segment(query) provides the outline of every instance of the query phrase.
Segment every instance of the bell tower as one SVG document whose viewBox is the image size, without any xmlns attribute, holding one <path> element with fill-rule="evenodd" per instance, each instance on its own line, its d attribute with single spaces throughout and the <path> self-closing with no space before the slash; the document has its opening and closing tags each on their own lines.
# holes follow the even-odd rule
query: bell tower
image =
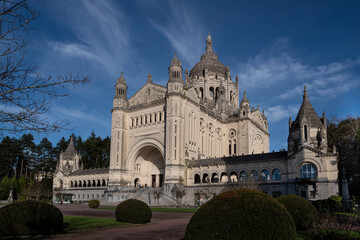
<svg viewBox="0 0 360 240">
<path fill-rule="evenodd" d="M 185 125 L 184 116 L 185 108 L 183 94 L 184 82 L 182 76 L 182 71 L 181 62 L 177 57 L 176 52 L 174 57 L 171 61 L 169 68 L 169 79 L 167 84 L 166 105 L 166 137 L 165 144 L 166 142 L 165 151 L 165 190 L 169 196 L 170 195 L 174 194 L 175 190 L 181 188 L 184 178 L 184 161 L 185 156 L 184 139 L 184 131 Z"/>
<path fill-rule="evenodd" d="M 109 185 L 116 185 L 120 184 L 121 175 L 125 170 L 125 163 L 127 155 L 127 145 L 126 147 L 127 139 L 127 122 L 127 110 L 128 106 L 127 91 L 127 84 L 122 71 L 120 76 L 117 80 L 115 87 L 115 95 L 113 101 L 113 107 L 111 111 L 112 115 L 111 138 L 110 164 L 109 177 Z"/>
</svg>

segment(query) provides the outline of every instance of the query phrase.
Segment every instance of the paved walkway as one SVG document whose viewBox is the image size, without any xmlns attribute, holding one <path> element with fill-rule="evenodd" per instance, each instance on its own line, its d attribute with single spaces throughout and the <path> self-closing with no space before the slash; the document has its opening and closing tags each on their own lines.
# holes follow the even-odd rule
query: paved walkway
<svg viewBox="0 0 360 240">
<path fill-rule="evenodd" d="M 194 213 L 183 213 L 161 212 L 154 212 L 150 224 L 134 226 L 97 230 L 68 234 L 50 236 L 42 239 L 110 239 L 125 239 L 138 240 L 142 239 L 151 240 L 169 239 L 179 240 L 184 238 L 187 224 Z M 65 204 L 63 205 L 55 205 L 66 215 L 90 216 L 99 217 L 106 217 L 115 218 L 114 211 L 110 210 L 91 209 L 86 205 Z"/>
</svg>

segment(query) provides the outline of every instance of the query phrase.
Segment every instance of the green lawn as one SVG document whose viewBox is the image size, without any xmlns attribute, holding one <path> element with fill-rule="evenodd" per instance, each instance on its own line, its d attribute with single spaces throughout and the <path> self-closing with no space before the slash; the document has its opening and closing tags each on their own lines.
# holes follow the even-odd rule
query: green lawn
<svg viewBox="0 0 360 240">
<path fill-rule="evenodd" d="M 339 216 L 343 215 L 347 216 L 360 217 L 360 215 L 358 213 L 354 213 L 342 212 L 336 212 L 333 214 L 337 215 L 341 215 Z"/>
<path fill-rule="evenodd" d="M 180 212 L 193 213 L 197 211 L 199 209 L 197 208 L 152 208 L 150 209 L 154 212 Z M 115 207 L 101 207 L 97 209 L 114 210 L 117 208 Z"/>
<path fill-rule="evenodd" d="M 311 233 L 309 232 L 303 231 L 299 231 L 301 232 L 297 232 L 297 235 L 296 240 L 304 240 L 308 239 L 311 235 Z M 360 233 L 355 231 L 351 231 L 349 235 L 351 236 L 349 237 L 352 237 L 356 239 L 360 239 Z M 346 235 L 348 233 L 345 231 L 339 231 L 340 234 Z M 324 232 L 325 234 L 325 231 Z"/>
<path fill-rule="evenodd" d="M 131 225 L 128 223 L 118 222 L 113 218 L 88 217 L 80 216 L 74 216 L 64 215 L 63 226 L 63 233 L 82 231 L 90 230 L 95 229 L 100 229 L 112 227 L 118 227 L 127 225 Z"/>
</svg>

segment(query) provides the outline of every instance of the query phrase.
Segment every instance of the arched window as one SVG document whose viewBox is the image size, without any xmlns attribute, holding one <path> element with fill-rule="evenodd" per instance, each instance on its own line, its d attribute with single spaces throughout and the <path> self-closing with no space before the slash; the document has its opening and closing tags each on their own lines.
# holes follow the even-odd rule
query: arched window
<svg viewBox="0 0 360 240">
<path fill-rule="evenodd" d="M 100 187 L 101 185 L 100 180 L 97 180 L 97 187 Z"/>
<path fill-rule="evenodd" d="M 70 187 L 73 187 L 74 186 L 73 181 L 70 181 Z"/>
<path fill-rule="evenodd" d="M 309 164 L 305 164 L 300 168 L 299 177 L 300 178 L 316 178 L 317 176 L 317 169 L 315 165 L 308 163 Z"/>
<path fill-rule="evenodd" d="M 77 181 L 74 182 L 74 187 L 78 187 Z"/>
<path fill-rule="evenodd" d="M 261 171 L 261 181 L 269 181 L 270 179 L 270 175 L 268 170 L 266 169 L 265 169 Z"/>
<path fill-rule="evenodd" d="M 91 181 L 89 179 L 87 185 L 89 187 L 91 187 Z"/>
<path fill-rule="evenodd" d="M 209 88 L 210 98 L 212 101 L 214 98 L 214 89 L 215 88 L 211 87 Z"/>
<path fill-rule="evenodd" d="M 82 183 L 83 182 L 79 181 L 79 187 L 82 187 Z"/>
<path fill-rule="evenodd" d="M 307 134 L 307 125 L 304 125 L 304 138 L 306 142 L 308 137 Z"/>
<path fill-rule="evenodd" d="M 248 176 L 246 171 L 241 171 L 240 176 L 240 181 L 242 181 L 243 182 L 248 180 Z"/>
<path fill-rule="evenodd" d="M 199 174 L 195 174 L 194 178 L 194 182 L 195 184 L 199 184 L 201 182 L 200 175 Z"/>
<path fill-rule="evenodd" d="M 212 173 L 211 182 L 214 183 L 218 183 L 219 182 L 219 178 L 217 173 Z"/>
<path fill-rule="evenodd" d="M 207 173 L 204 173 L 203 175 L 202 182 L 205 183 L 209 183 L 209 177 Z"/>
<path fill-rule="evenodd" d="M 84 179 L 83 183 L 83 187 L 86 187 L 86 181 Z"/>
<path fill-rule="evenodd" d="M 221 174 L 220 182 L 228 182 L 228 177 L 227 173 L 224 172 L 222 173 Z"/>
<path fill-rule="evenodd" d="M 229 155 L 231 155 L 232 151 L 232 145 L 230 139 L 229 142 L 229 147 L 228 145 L 229 149 Z"/>
<path fill-rule="evenodd" d="M 250 176 L 251 180 L 257 181 L 259 179 L 258 172 L 256 170 L 252 170 Z"/>
<path fill-rule="evenodd" d="M 94 179 L 92 182 L 92 187 L 95 187 L 96 185 L 96 183 Z"/>
<path fill-rule="evenodd" d="M 63 188 L 63 182 L 60 178 L 59 183 L 59 188 Z"/>
<path fill-rule="evenodd" d="M 236 140 L 234 138 L 233 143 L 234 147 L 234 151 L 233 151 L 236 156 L 236 151 L 237 153 L 236 148 Z"/>
<path fill-rule="evenodd" d="M 102 186 L 106 186 L 106 184 L 105 179 L 102 179 Z"/>
<path fill-rule="evenodd" d="M 274 169 L 272 172 L 272 180 L 279 181 L 277 180 L 281 180 L 281 171 L 278 169 Z"/>
<path fill-rule="evenodd" d="M 203 89 L 204 88 L 200 87 L 200 99 L 203 99 L 204 98 L 203 94 L 204 95 Z"/>
<path fill-rule="evenodd" d="M 235 172 L 231 172 L 230 175 L 230 181 L 233 182 L 237 182 L 238 180 L 237 173 Z"/>
</svg>

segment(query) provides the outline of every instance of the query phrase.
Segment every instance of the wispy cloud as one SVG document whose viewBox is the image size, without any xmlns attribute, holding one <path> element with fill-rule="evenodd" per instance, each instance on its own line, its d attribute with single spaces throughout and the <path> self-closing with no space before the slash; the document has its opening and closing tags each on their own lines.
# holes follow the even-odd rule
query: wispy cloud
<svg viewBox="0 0 360 240">
<path fill-rule="evenodd" d="M 162 34 L 166 37 L 172 46 L 187 65 L 192 66 L 198 61 L 201 54 L 205 47 L 205 31 L 203 31 L 203 26 L 197 16 L 196 12 L 192 12 L 190 7 L 186 7 L 183 2 L 179 3 L 178 1 L 169 1 L 167 7 L 159 6 L 158 7 L 160 11 L 164 16 L 165 21 L 161 22 L 156 20 L 152 18 L 149 18 L 150 24 Z"/>
<path fill-rule="evenodd" d="M 97 112 L 93 112 L 86 110 L 87 108 L 82 109 L 81 107 L 65 107 L 58 105 L 54 105 L 51 110 L 47 115 L 48 118 L 54 118 L 67 119 L 71 119 L 71 121 L 78 120 L 84 121 L 90 123 L 96 124 L 101 126 L 107 128 L 110 126 L 111 120 L 109 117 L 102 115 Z"/>
<path fill-rule="evenodd" d="M 240 85 L 247 89 L 257 88 L 260 85 L 266 87 L 272 87 L 281 84 L 292 82 L 291 89 L 278 96 L 281 99 L 287 99 L 301 95 L 304 84 L 308 85 L 310 91 L 316 93 L 313 95 L 321 96 L 334 97 L 349 90 L 353 87 L 360 83 L 360 77 L 358 77 L 360 70 L 360 58 L 356 60 L 347 60 L 340 62 L 334 62 L 326 65 L 314 66 L 304 63 L 299 59 L 292 56 L 288 50 L 288 38 L 280 38 L 273 46 L 263 51 L 255 57 L 251 58 L 245 63 L 238 66 Z"/>
<path fill-rule="evenodd" d="M 61 13 L 66 15 L 62 18 L 68 24 L 76 39 L 72 42 L 53 41 L 49 41 L 48 44 L 54 53 L 59 56 L 64 58 L 73 57 L 82 58 L 93 62 L 94 66 L 99 66 L 102 70 L 114 76 L 119 75 L 119 68 L 123 67 L 132 57 L 131 40 L 129 34 L 127 21 L 128 17 L 124 14 L 116 3 L 112 1 L 87 1 L 81 0 L 79 1 L 72 1 L 61 6 L 65 7 Z"/>
<path fill-rule="evenodd" d="M 290 105 L 286 106 L 282 105 L 276 105 L 276 106 L 268 108 L 265 112 L 266 116 L 268 116 L 268 118 L 269 122 L 273 123 L 288 117 L 291 115 L 295 115 L 296 114 L 298 110 L 298 106 L 296 105 Z"/>
</svg>

